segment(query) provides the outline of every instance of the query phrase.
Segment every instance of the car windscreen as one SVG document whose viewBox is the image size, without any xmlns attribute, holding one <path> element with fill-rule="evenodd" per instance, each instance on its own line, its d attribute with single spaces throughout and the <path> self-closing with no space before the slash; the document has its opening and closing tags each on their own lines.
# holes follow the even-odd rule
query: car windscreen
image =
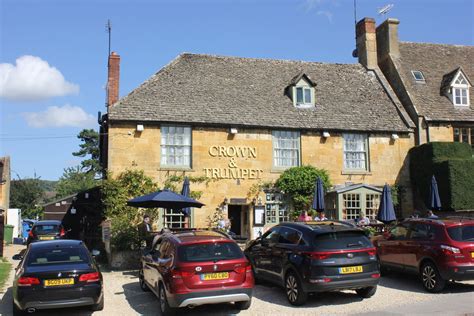
<svg viewBox="0 0 474 316">
<path fill-rule="evenodd" d="M 238 259 L 243 257 L 243 253 L 237 244 L 232 242 L 222 242 L 218 243 L 203 243 L 184 245 L 178 247 L 178 257 L 181 262 L 195 262 L 214 261 L 225 260 Z"/>
<path fill-rule="evenodd" d="M 319 250 L 335 250 L 356 249 L 374 247 L 370 241 L 367 236 L 363 232 L 353 231 L 339 231 L 337 232 L 332 232 L 321 234 L 316 236 L 314 240 L 314 246 Z"/>
<path fill-rule="evenodd" d="M 84 247 L 70 247 L 66 248 L 57 247 L 53 248 L 48 248 L 32 249 L 29 253 L 27 259 L 27 266 L 37 266 L 53 264 L 69 264 L 86 263 L 90 263 L 90 258 L 87 251 Z"/>
<path fill-rule="evenodd" d="M 450 238 L 456 241 L 465 242 L 470 242 L 474 241 L 474 225 L 465 225 L 463 226 L 451 227 L 447 229 Z"/>
<path fill-rule="evenodd" d="M 44 224 L 45 225 L 38 225 L 34 226 L 33 231 L 36 234 L 42 235 L 49 234 L 57 234 L 59 231 L 59 225 L 49 224 L 48 225 Z"/>
</svg>

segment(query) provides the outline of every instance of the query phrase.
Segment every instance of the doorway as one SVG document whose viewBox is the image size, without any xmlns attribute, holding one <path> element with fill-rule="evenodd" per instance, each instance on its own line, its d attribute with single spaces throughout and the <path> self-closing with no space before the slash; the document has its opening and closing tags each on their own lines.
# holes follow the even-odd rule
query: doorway
<svg viewBox="0 0 474 316">
<path fill-rule="evenodd" d="M 240 236 L 242 232 L 241 229 L 241 217 L 242 205 L 228 205 L 228 217 L 230 221 L 231 225 L 230 230 L 237 235 Z"/>
</svg>

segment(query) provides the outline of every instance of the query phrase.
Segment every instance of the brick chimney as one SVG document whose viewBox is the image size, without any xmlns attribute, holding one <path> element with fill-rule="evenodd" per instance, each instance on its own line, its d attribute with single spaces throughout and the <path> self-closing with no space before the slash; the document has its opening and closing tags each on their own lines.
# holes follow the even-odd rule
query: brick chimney
<svg viewBox="0 0 474 316">
<path fill-rule="evenodd" d="M 357 54 L 359 62 L 363 65 L 368 69 L 375 69 L 377 66 L 377 50 L 376 35 L 375 20 L 372 18 L 368 18 L 366 17 L 358 22 L 356 26 L 356 42 Z"/>
<path fill-rule="evenodd" d="M 107 93 L 107 106 L 109 107 L 118 101 L 119 97 L 119 88 L 120 66 L 120 57 L 117 53 L 113 52 L 109 55 L 108 66 L 108 70 Z"/>
<path fill-rule="evenodd" d="M 400 55 L 399 49 L 398 28 L 399 20 L 397 19 L 389 18 L 377 27 L 376 31 L 377 43 L 377 47 L 379 62 L 385 60 L 389 54 L 395 57 L 399 57 Z"/>
</svg>

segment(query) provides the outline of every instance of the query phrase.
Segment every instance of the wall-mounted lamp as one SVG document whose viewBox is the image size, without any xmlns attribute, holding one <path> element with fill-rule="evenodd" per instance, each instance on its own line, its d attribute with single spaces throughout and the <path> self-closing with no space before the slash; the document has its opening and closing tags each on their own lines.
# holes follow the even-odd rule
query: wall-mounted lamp
<svg viewBox="0 0 474 316">
<path fill-rule="evenodd" d="M 232 134 L 237 134 L 238 133 L 238 129 L 234 127 L 232 127 L 231 129 L 230 127 L 229 133 Z"/>
<path fill-rule="evenodd" d="M 329 138 L 330 137 L 330 133 L 326 131 L 325 130 L 322 134 L 323 137 L 325 138 Z"/>
<path fill-rule="evenodd" d="M 142 132 L 144 129 L 144 125 L 140 124 L 137 124 L 136 129 L 137 132 Z"/>
<path fill-rule="evenodd" d="M 399 138 L 398 134 L 394 134 L 396 133 L 392 134 L 391 135 L 391 139 L 394 140 L 399 139 Z"/>
</svg>

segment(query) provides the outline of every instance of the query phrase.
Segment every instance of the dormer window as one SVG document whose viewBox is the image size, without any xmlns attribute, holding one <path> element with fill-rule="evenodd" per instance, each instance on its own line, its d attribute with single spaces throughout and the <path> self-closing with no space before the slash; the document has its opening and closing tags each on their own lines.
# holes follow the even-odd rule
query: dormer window
<svg viewBox="0 0 474 316">
<path fill-rule="evenodd" d="M 471 86 L 470 81 L 464 73 L 461 67 L 460 67 L 448 74 L 443 77 L 442 87 L 442 91 L 449 97 L 452 103 L 456 106 L 470 106 L 470 101 L 469 90 Z"/>
<path fill-rule="evenodd" d="M 304 87 L 296 87 L 296 104 L 299 105 L 313 105 L 312 98 L 312 88 Z"/>
<path fill-rule="evenodd" d="M 308 76 L 303 73 L 301 73 L 294 78 L 293 78 L 288 88 L 288 92 L 289 96 L 292 100 L 295 107 L 300 108 L 307 108 L 314 107 L 315 103 L 315 90 L 314 88 L 316 85 Z"/>
</svg>

